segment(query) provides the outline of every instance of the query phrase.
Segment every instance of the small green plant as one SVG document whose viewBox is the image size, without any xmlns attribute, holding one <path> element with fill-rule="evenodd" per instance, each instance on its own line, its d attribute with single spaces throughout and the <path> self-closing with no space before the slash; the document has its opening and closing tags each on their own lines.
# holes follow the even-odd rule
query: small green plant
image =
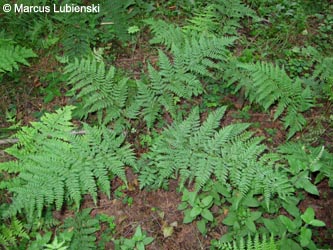
<svg viewBox="0 0 333 250">
<path fill-rule="evenodd" d="M 121 238 L 118 240 L 114 240 L 115 248 L 115 250 L 145 250 L 145 247 L 153 242 L 154 238 L 150 237 L 147 237 L 145 233 L 142 231 L 141 226 L 138 226 L 133 236 L 129 239 L 125 238 Z"/>
<path fill-rule="evenodd" d="M 27 231 L 24 227 L 23 223 L 15 217 L 5 220 L 4 219 L 0 217 L 0 248 L 1 247 L 5 250 L 15 249 L 20 243 L 22 239 L 29 240 L 30 238 Z M 2 210 L 1 205 L 0 208 L 0 215 L 1 217 Z"/>
<path fill-rule="evenodd" d="M 236 207 L 237 201 L 235 201 L 232 207 L 228 207 L 229 210 L 226 217 L 222 222 L 224 224 L 228 226 L 230 231 L 222 236 L 219 242 L 228 242 L 232 240 L 236 240 L 238 236 L 239 237 L 244 237 L 248 234 L 254 235 L 257 231 L 256 223 L 257 223 L 259 218 L 262 216 L 262 212 L 258 211 L 252 211 L 249 206 L 244 205 L 240 205 Z"/>
<path fill-rule="evenodd" d="M 251 118 L 251 114 L 249 112 L 251 107 L 249 105 L 245 105 L 247 106 L 243 107 L 243 109 L 234 114 L 233 113 L 233 117 L 238 119 L 249 120 Z"/>
<path fill-rule="evenodd" d="M 315 216 L 313 208 L 307 208 L 305 212 L 302 215 L 298 216 L 293 220 L 288 217 L 284 215 L 280 215 L 274 220 L 267 224 L 267 220 L 265 224 L 268 230 L 274 230 L 271 232 L 278 232 L 279 237 L 281 237 L 279 244 L 283 249 L 294 250 L 308 249 L 313 250 L 318 249 L 312 240 L 312 232 L 311 227 L 321 227 L 325 226 L 325 223 L 319 220 L 315 219 Z"/>
<path fill-rule="evenodd" d="M 130 206 L 133 204 L 133 197 L 129 197 L 124 191 L 125 191 L 129 188 L 125 185 L 123 185 L 119 186 L 115 191 L 114 194 L 116 198 L 122 200 L 122 203 L 127 205 Z"/>
<path fill-rule="evenodd" d="M 44 250 L 67 250 L 68 248 L 68 246 L 64 245 L 67 243 L 64 240 L 60 242 L 58 242 L 58 240 L 57 235 L 52 242 L 53 243 L 46 244 L 44 248 Z"/>
<path fill-rule="evenodd" d="M 115 217 L 106 215 L 107 214 L 99 214 L 98 213 L 97 218 L 100 222 L 107 223 L 109 231 L 113 234 L 117 231 L 116 230 Z"/>
<path fill-rule="evenodd" d="M 105 224 L 107 225 L 106 229 L 100 232 L 100 238 L 98 241 L 98 249 L 102 249 L 101 250 L 105 249 L 106 245 L 106 244 L 110 242 L 110 239 L 112 239 L 116 233 L 116 218 L 113 216 L 109 216 L 105 214 L 97 214 L 96 217 L 96 219 L 98 219 L 100 223 Z M 100 227 L 103 228 L 103 226 Z"/>
<path fill-rule="evenodd" d="M 299 143 L 287 143 L 279 147 L 279 151 L 282 155 L 281 156 L 288 161 L 289 167 L 288 171 L 294 176 L 291 178 L 294 184 L 297 188 L 302 189 L 311 194 L 315 195 L 319 195 L 318 188 L 314 185 L 320 182 L 325 178 L 328 178 L 329 184 L 332 188 L 333 184 L 333 175 L 332 169 L 333 155 L 326 150 L 324 146 L 314 147 Z M 311 183 L 310 179 L 311 173 L 317 173 L 315 184 Z"/>
<path fill-rule="evenodd" d="M 29 64 L 27 60 L 29 58 L 37 57 L 37 55 L 30 49 L 25 48 L 19 45 L 16 45 L 14 41 L 10 39 L 2 39 L 0 36 L 0 75 L 3 73 L 7 72 L 11 72 L 14 70 L 18 70 L 19 66 L 19 64 L 23 64 L 24 65 L 29 66 Z"/>
<path fill-rule="evenodd" d="M 69 249 L 74 250 L 91 250 L 96 249 L 96 232 L 100 230 L 100 226 L 98 218 L 93 218 L 90 216 L 91 208 L 87 208 L 78 213 L 76 213 L 74 217 L 67 218 L 64 223 L 62 227 L 63 231 L 71 232 L 72 234 L 69 245 Z"/>
<path fill-rule="evenodd" d="M 54 100 L 54 98 L 61 96 L 61 84 L 65 82 L 66 78 L 66 77 L 58 72 L 52 72 L 41 78 L 41 80 L 44 84 L 45 81 L 45 86 L 42 87 L 40 91 L 43 96 L 44 94 L 44 102 L 47 103 L 48 103 Z"/>
<path fill-rule="evenodd" d="M 183 223 L 191 223 L 199 217 L 202 218 L 197 222 L 197 226 L 200 232 L 205 235 L 207 232 L 207 228 L 206 226 L 207 222 L 213 222 L 214 217 L 210 210 L 213 204 L 213 196 L 199 195 L 195 192 L 190 192 L 186 189 L 184 189 L 182 199 L 182 203 L 178 207 L 179 210 L 184 210 L 184 216 Z"/>
</svg>

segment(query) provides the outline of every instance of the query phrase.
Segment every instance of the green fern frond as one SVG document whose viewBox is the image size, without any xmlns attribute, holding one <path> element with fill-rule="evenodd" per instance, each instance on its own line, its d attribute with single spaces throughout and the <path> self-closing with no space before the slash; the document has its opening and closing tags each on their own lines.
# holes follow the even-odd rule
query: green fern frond
<svg viewBox="0 0 333 250">
<path fill-rule="evenodd" d="M 185 36 L 182 30 L 174 24 L 168 23 L 162 20 L 148 19 L 147 18 L 144 22 L 149 25 L 151 30 L 154 35 L 154 36 L 150 41 L 151 44 L 162 44 L 166 46 L 169 50 L 171 48 L 173 44 L 178 44 L 180 45 L 184 43 Z"/>
<path fill-rule="evenodd" d="M 262 106 L 266 110 L 267 110 L 276 104 L 276 110 L 274 116 L 274 120 L 280 117 L 285 113 L 287 114 L 283 117 L 284 125 L 288 133 L 287 138 L 290 139 L 296 132 L 301 131 L 306 123 L 304 116 L 301 113 L 307 110 L 313 106 L 313 98 L 309 88 L 303 88 L 300 80 L 298 78 L 294 81 L 287 75 L 284 69 L 269 63 L 261 63 L 259 62 L 255 64 L 239 64 L 240 68 L 247 70 L 249 78 L 245 77 L 240 81 L 240 86 L 244 86 L 248 97 L 251 102 L 255 102 Z"/>
<path fill-rule="evenodd" d="M 214 34 L 218 31 L 221 26 L 221 25 L 217 16 L 216 10 L 213 5 L 209 5 L 202 10 L 200 10 L 196 11 L 191 19 L 187 20 L 188 24 L 183 27 L 184 32 L 187 33 L 193 31 L 200 33 L 213 34 Z"/>
<path fill-rule="evenodd" d="M 65 74 L 68 74 L 68 84 L 72 87 L 70 91 L 72 94 L 77 93 L 75 97 L 83 103 L 79 106 L 76 111 L 80 118 L 87 118 L 88 115 L 96 112 L 100 123 L 106 124 L 115 120 L 123 116 L 123 112 L 122 110 L 125 106 L 128 95 L 127 78 L 123 78 L 119 80 L 116 79 L 116 69 L 112 66 L 107 70 L 104 62 L 100 62 L 93 58 L 91 59 L 80 59 L 82 60 L 75 59 L 74 63 L 69 63 L 65 68 Z"/>
<path fill-rule="evenodd" d="M 14 161 L 0 164 L 0 169 L 11 172 L 18 166 L 17 176 L 7 182 L 1 188 L 7 188 L 13 195 L 13 200 L 4 216 L 10 216 L 22 212 L 26 213 L 30 219 L 34 217 L 41 217 L 44 207 L 55 205 L 59 211 L 66 202 L 73 202 L 79 207 L 83 195 L 90 194 L 95 202 L 97 202 L 97 193 L 99 188 L 110 197 L 110 175 L 119 177 L 126 184 L 125 165 L 135 166 L 135 155 L 129 146 L 124 144 L 125 137 L 104 127 L 91 127 L 85 124 L 83 128 L 85 132 L 84 135 L 75 135 L 71 133 L 73 125 L 70 121 L 72 107 L 66 107 L 53 114 L 47 114 L 38 122 L 34 122 L 29 129 L 24 129 L 16 135 L 20 142 L 5 151 L 18 159 Z"/>
<path fill-rule="evenodd" d="M 64 28 L 58 30 L 61 32 L 60 37 L 60 42 L 62 45 L 64 52 L 64 54 L 70 58 L 80 58 L 87 55 L 87 54 L 91 53 L 91 48 L 97 42 L 99 30 L 97 28 L 98 23 L 99 25 L 100 14 L 94 15 L 83 15 L 83 13 L 78 13 L 75 15 L 71 14 L 67 15 L 54 15 L 53 19 L 60 23 L 60 28 L 62 24 Z"/>
<path fill-rule="evenodd" d="M 249 17 L 257 19 L 257 16 L 254 10 L 253 10 L 239 0 L 226 0 L 222 1 L 213 1 L 207 6 L 197 9 L 193 17 L 187 20 L 187 24 L 183 28 L 184 32 L 189 33 L 189 32 L 206 33 L 206 35 L 237 35 L 237 31 L 241 26 L 241 20 L 247 17 Z"/>
<path fill-rule="evenodd" d="M 227 107 L 221 107 L 209 115 L 205 122 L 201 124 L 198 109 L 193 109 L 188 118 L 181 122 L 176 122 L 170 127 L 162 132 L 160 136 L 156 139 L 149 152 L 142 155 L 140 167 L 141 166 L 139 179 L 141 188 L 146 187 L 158 188 L 165 184 L 165 181 L 171 178 L 180 178 L 180 187 L 183 187 L 187 181 L 194 181 L 195 185 L 196 191 L 200 191 L 207 182 L 214 177 L 223 184 L 227 183 L 236 189 L 245 197 L 250 191 L 254 191 L 265 194 L 265 200 L 268 208 L 271 198 L 276 194 L 280 195 L 284 197 L 291 194 L 293 190 L 292 185 L 287 177 L 287 173 L 280 171 L 275 171 L 276 162 L 276 158 L 272 156 L 266 156 L 265 151 L 266 147 L 261 144 L 262 138 L 258 137 L 254 137 L 252 132 L 246 131 L 250 124 L 233 124 L 220 129 L 220 122 Z M 283 183 L 277 180 L 283 180 L 284 185 L 278 186 Z"/>
<path fill-rule="evenodd" d="M 136 102 L 131 108 L 136 108 L 134 113 L 138 113 L 138 107 L 141 106 L 141 111 L 140 111 L 147 123 L 148 127 L 152 127 L 157 117 L 161 112 L 163 107 L 176 121 L 178 110 L 176 104 L 181 98 L 188 99 L 202 94 L 204 90 L 200 80 L 204 76 L 214 77 L 213 71 L 219 69 L 219 62 L 225 62 L 228 52 L 227 47 L 232 44 L 235 39 L 234 37 L 215 38 L 215 37 L 208 38 L 204 36 L 198 37 L 190 37 L 185 39 L 183 46 L 173 44 L 172 49 L 174 56 L 172 61 L 161 49 L 159 52 L 158 70 L 148 64 L 148 70 L 150 79 L 150 83 L 138 82 L 138 96 Z"/>
<path fill-rule="evenodd" d="M 0 246 L 4 248 L 5 250 L 14 248 L 12 247 L 17 247 L 20 241 L 20 239 L 24 238 L 25 239 L 29 239 L 29 237 L 24 227 L 23 223 L 16 218 L 17 217 L 13 217 L 9 219 L 11 220 L 4 220 L 0 219 L 1 223 L 0 226 Z"/>
<path fill-rule="evenodd" d="M 261 235 L 260 237 L 257 233 L 253 238 L 249 235 L 246 240 L 244 237 L 243 237 L 236 241 L 235 240 L 231 242 L 223 243 L 217 243 L 216 245 L 218 250 L 279 250 L 279 248 L 275 240 L 273 234 L 268 240 L 266 235 Z"/>
<path fill-rule="evenodd" d="M 12 40 L 6 39 L 0 39 L 0 73 L 8 72 L 12 72 L 15 68 L 17 71 L 19 67 L 19 63 L 24 65 L 29 66 L 29 62 L 26 60 L 29 58 L 37 57 L 37 55 L 30 49 L 25 48 L 19 45 L 15 45 L 15 44 Z"/>
<path fill-rule="evenodd" d="M 73 231 L 73 236 L 72 236 L 69 249 L 74 250 L 91 250 L 96 249 L 96 233 L 100 228 L 98 219 L 92 218 L 90 215 L 91 209 L 83 209 L 81 212 L 75 214 L 75 216 L 71 218 L 67 218 L 64 223 L 63 228 L 64 231 Z"/>
</svg>

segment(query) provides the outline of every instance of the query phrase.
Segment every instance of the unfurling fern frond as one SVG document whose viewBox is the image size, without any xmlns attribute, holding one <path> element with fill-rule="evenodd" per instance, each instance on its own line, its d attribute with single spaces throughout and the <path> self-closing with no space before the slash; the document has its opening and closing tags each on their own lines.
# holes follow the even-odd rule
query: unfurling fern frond
<svg viewBox="0 0 333 250">
<path fill-rule="evenodd" d="M 186 181 L 195 181 L 196 191 L 199 191 L 213 176 L 222 183 L 228 183 L 237 190 L 244 196 L 252 190 L 253 191 L 265 194 L 265 201 L 269 208 L 269 202 L 273 195 L 277 194 L 283 197 L 288 195 L 293 191 L 291 183 L 288 181 L 286 173 L 274 169 L 276 159 L 264 153 L 265 147 L 260 143 L 262 139 L 258 137 L 253 137 L 253 133 L 246 131 L 250 124 L 234 124 L 218 129 L 226 107 L 222 107 L 209 115 L 206 121 L 201 126 L 198 109 L 194 109 L 186 120 L 179 123 L 175 122 L 173 126 L 163 131 L 151 148 L 150 152 L 143 155 L 141 161 L 141 169 L 139 178 L 141 188 L 146 187 L 161 187 L 167 179 L 180 177 L 180 185 L 183 186 Z M 278 180 L 286 181 L 285 185 L 281 187 L 277 184 Z"/>
<path fill-rule="evenodd" d="M 306 121 L 302 113 L 313 106 L 313 100 L 311 92 L 309 88 L 303 88 L 300 79 L 292 80 L 283 69 L 270 63 L 261 63 L 259 62 L 255 64 L 239 64 L 239 67 L 245 70 L 247 74 L 244 78 L 240 80 L 240 86 L 244 86 L 250 102 L 255 102 L 262 106 L 266 110 L 276 104 L 276 111 L 275 109 L 274 120 L 280 117 L 285 113 L 282 119 L 283 119 L 285 128 L 288 129 L 288 139 L 290 139 L 294 134 L 302 129 L 306 123 Z"/>
<path fill-rule="evenodd" d="M 25 48 L 18 45 L 15 45 L 13 41 L 8 39 L 0 39 L 0 73 L 7 72 L 12 72 L 14 68 L 15 69 L 17 70 L 19 66 L 19 64 L 23 64 L 24 65 L 29 66 L 29 64 L 27 60 L 29 58 L 37 57 L 37 55 L 30 49 Z"/>
<path fill-rule="evenodd" d="M 0 164 L 0 170 L 8 172 L 17 172 L 16 176 L 2 184 L 0 188 L 7 188 L 13 195 L 13 200 L 6 212 L 6 216 L 14 215 L 20 212 L 26 212 L 29 218 L 40 217 L 45 206 L 55 206 L 59 211 L 66 202 L 73 202 L 79 207 L 83 194 L 90 194 L 96 203 L 98 188 L 110 197 L 110 175 L 120 177 L 126 184 L 125 165 L 134 165 L 135 157 L 128 145 L 123 145 L 124 137 L 103 127 L 92 127 L 84 125 L 84 135 L 75 135 L 71 133 L 74 125 L 70 122 L 72 107 L 66 107 L 53 114 L 48 114 L 42 118 L 40 122 L 32 123 L 32 127 L 25 127 L 16 135 L 20 142 L 5 151 L 16 158 L 16 160 Z"/>
<path fill-rule="evenodd" d="M 74 63 L 69 63 L 65 69 L 65 73 L 68 74 L 68 84 L 72 87 L 70 93 L 76 96 L 81 102 L 76 111 L 80 118 L 86 117 L 90 114 L 96 112 L 100 123 L 107 123 L 116 120 L 122 116 L 122 109 L 124 108 L 127 98 L 128 89 L 127 84 L 128 79 L 126 78 L 116 79 L 115 69 L 112 65 L 108 70 L 102 61 L 100 62 L 93 58 L 94 59 L 80 59 L 82 60 L 75 59 Z"/>
</svg>

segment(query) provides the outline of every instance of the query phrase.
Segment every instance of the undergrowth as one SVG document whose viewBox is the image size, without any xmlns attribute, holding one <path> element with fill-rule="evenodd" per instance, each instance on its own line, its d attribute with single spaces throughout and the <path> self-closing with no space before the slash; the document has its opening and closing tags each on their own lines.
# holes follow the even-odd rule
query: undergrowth
<svg viewBox="0 0 333 250">
<path fill-rule="evenodd" d="M 1 13 L 0 50 L 0 73 L 1 89 L 11 89 L 13 95 L 22 90 L 23 79 L 31 90 L 26 96 L 47 93 L 43 105 L 55 103 L 52 113 L 40 109 L 35 121 L 22 123 L 16 120 L 22 108 L 9 103 L 0 116 L 13 126 L 0 131 L 13 136 L 4 142 L 14 144 L 0 153 L 6 157 L 0 164 L 0 249 L 104 249 L 109 242 L 117 249 L 144 249 L 154 241 L 154 232 L 146 233 L 139 224 L 131 227 L 131 235 L 116 237 L 115 219 L 93 215 L 102 195 L 112 199 L 112 183 L 117 180 L 124 189 L 129 188 L 127 173 L 135 172 L 140 190 L 168 189 L 170 180 L 176 180 L 181 201 L 178 208 L 184 215 L 183 224 L 195 223 L 200 233 L 209 237 L 211 249 L 315 249 L 321 247 L 314 236 L 317 227 L 328 227 L 317 218 L 312 206 L 302 210 L 300 205 L 308 196 L 320 197 L 318 185 L 327 180 L 329 188 L 333 188 L 331 140 L 332 114 L 322 114 L 318 122 L 326 128 L 318 132 L 308 117 L 324 103 L 330 105 L 333 97 L 332 44 L 332 7 L 329 2 L 293 1 L 278 0 L 270 1 L 189 1 L 180 6 L 178 2 L 128 1 L 101 1 L 100 14 L 69 13 L 65 14 L 47 13 Z M 228 111 L 238 109 L 247 114 L 239 116 L 239 120 L 251 120 L 251 113 L 262 113 L 277 125 L 283 136 L 279 142 L 266 138 L 250 123 L 231 121 Z M 131 57 L 149 47 L 149 60 L 140 61 L 141 77 L 135 79 L 119 65 L 119 58 L 130 51 Z M 47 56 L 56 62 L 57 73 L 51 77 L 47 70 L 42 71 L 35 77 L 32 69 L 37 61 Z M 42 85 L 39 81 L 51 81 L 47 90 L 32 91 Z M 95 207 L 82 209 L 82 204 L 90 196 Z M 228 229 L 223 233 L 211 233 L 220 226 Z M 54 217 L 55 212 L 68 215 L 58 220 Z M 35 0 L 32 4 L 45 5 L 45 1 Z M 60 105 L 54 101 L 62 97 Z M 226 106 L 230 99 L 236 102 Z M 315 137 L 305 141 L 307 135 Z M 266 141 L 274 142 L 268 147 Z"/>
</svg>

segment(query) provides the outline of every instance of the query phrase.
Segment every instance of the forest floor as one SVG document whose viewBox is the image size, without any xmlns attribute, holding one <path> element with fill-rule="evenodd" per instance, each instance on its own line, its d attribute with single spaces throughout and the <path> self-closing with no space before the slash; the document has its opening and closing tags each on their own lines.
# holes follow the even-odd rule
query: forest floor
<svg viewBox="0 0 333 250">
<path fill-rule="evenodd" d="M 91 197 L 87 196 L 81 207 L 86 208 L 93 208 L 91 215 L 104 214 L 116 217 L 116 237 L 131 237 L 138 225 L 156 240 L 146 248 L 160 250 L 184 250 L 209 249 L 211 239 L 219 239 L 227 230 L 221 222 L 224 218 L 223 214 L 217 218 L 217 226 L 212 229 L 204 236 L 199 232 L 195 223 L 183 224 L 183 213 L 177 209 L 181 199 L 181 194 L 177 192 L 177 180 L 171 181 L 169 190 L 146 191 L 139 188 L 137 177 L 131 170 L 127 168 L 128 188 L 123 189 L 124 183 L 116 178 L 111 185 L 113 196 L 109 199 L 101 194 L 97 206 L 93 202 Z M 66 96 L 56 97 L 51 103 L 45 103 L 39 93 L 39 89 L 44 87 L 37 77 L 33 77 L 36 73 L 41 71 L 50 72 L 57 69 L 56 63 L 48 60 L 51 58 L 45 57 L 30 68 L 28 73 L 31 77 L 25 78 L 26 84 L 21 84 L 15 92 L 21 94 L 14 97 L 8 94 L 0 101 L 0 108 L 5 107 L 9 103 L 15 103 L 16 109 L 16 119 L 22 121 L 22 125 L 26 125 L 30 122 L 36 120 L 36 115 L 43 111 L 52 111 L 56 108 L 69 104 L 70 100 Z M 272 115 L 268 113 L 248 111 L 246 117 L 240 115 L 240 110 L 247 103 L 239 105 L 236 97 L 230 95 L 222 98 L 222 102 L 231 106 L 220 126 L 224 126 L 236 122 L 246 121 L 255 124 L 253 128 L 257 135 L 263 135 L 270 139 L 266 141 L 267 146 L 273 148 L 285 141 L 285 131 L 281 122 L 272 120 Z M 320 197 L 307 195 L 306 199 L 300 204 L 301 211 L 305 211 L 306 207 L 312 207 L 315 211 L 316 217 L 326 223 L 326 228 L 314 229 L 316 245 L 333 248 L 333 190 L 329 188 L 327 181 L 323 181 L 318 186 Z M 138 79 L 148 59 L 152 64 L 158 58 L 154 55 L 148 54 L 139 47 L 136 51 L 124 54 L 118 57 L 115 62 L 116 66 L 132 73 L 134 78 Z M 315 123 L 316 117 L 325 114 L 330 116 L 331 108 L 324 104 L 322 106 L 314 109 L 305 115 Z M 54 213 L 55 217 L 62 220 L 69 216 L 72 212 L 65 210 Z M 333 147 L 333 138 L 329 137 L 329 133 L 322 134 L 322 139 L 328 147 Z M 8 145 L 0 145 L 0 161 L 4 161 L 6 156 L 2 150 Z M 135 148 L 138 154 L 144 151 L 139 142 L 134 141 Z M 9 124 L 0 119 L 0 128 L 6 128 Z M 172 233 L 166 237 L 164 233 L 166 228 L 172 228 Z M 6 89 L 0 89 L 0 92 L 10 92 Z M 108 249 L 114 249 L 111 242 Z M 63 93 L 67 90 L 64 86 Z"/>
</svg>

